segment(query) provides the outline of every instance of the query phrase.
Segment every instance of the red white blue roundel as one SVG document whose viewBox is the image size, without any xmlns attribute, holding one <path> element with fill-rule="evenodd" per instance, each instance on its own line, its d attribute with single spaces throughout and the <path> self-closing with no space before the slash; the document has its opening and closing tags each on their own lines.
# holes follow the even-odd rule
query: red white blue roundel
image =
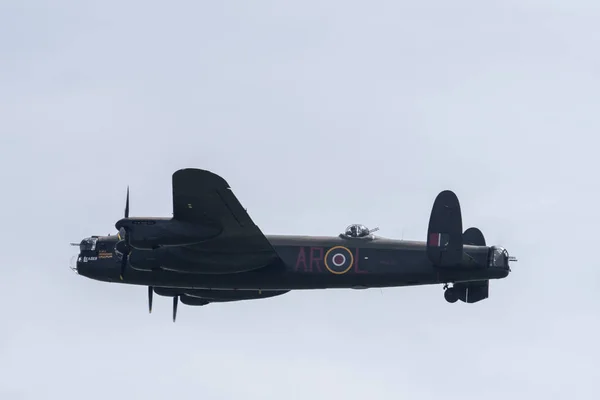
<svg viewBox="0 0 600 400">
<path fill-rule="evenodd" d="M 353 255 L 351 251 L 345 247 L 341 246 L 337 246 L 328 250 L 324 258 L 324 262 L 326 267 L 331 273 L 338 274 L 343 274 L 349 271 L 352 266 L 354 262 Z"/>
</svg>

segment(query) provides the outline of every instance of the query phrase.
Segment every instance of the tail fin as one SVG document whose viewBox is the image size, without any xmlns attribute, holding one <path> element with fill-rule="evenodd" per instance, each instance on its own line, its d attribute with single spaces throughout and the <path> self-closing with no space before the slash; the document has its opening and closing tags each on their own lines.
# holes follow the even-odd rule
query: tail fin
<svg viewBox="0 0 600 400">
<path fill-rule="evenodd" d="M 445 190 L 438 194 L 434 202 L 429 222 L 427 244 L 427 255 L 430 261 L 435 265 L 441 267 L 450 267 L 461 263 L 463 256 L 463 243 L 462 218 L 460 205 L 457 197 L 451 190 Z"/>
<path fill-rule="evenodd" d="M 463 243 L 469 245 L 482 246 L 486 246 L 485 238 L 482 232 L 478 228 L 472 227 L 466 230 L 463 235 Z"/>
</svg>

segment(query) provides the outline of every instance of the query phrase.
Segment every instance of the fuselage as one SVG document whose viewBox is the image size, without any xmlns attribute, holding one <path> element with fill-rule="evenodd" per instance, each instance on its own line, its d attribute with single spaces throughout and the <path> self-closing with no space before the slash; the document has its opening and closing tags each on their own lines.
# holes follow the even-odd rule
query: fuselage
<svg viewBox="0 0 600 400">
<path fill-rule="evenodd" d="M 507 259 L 502 263 L 492 262 L 494 253 L 503 249 L 486 246 L 464 246 L 467 257 L 464 264 L 448 268 L 434 267 L 426 255 L 426 242 L 397 240 L 378 237 L 360 238 L 298 236 L 294 235 L 266 235 L 278 257 L 272 261 L 252 271 L 225 274 L 186 272 L 165 269 L 158 266 L 144 270 L 128 268 L 123 281 L 119 279 L 120 257 L 114 250 L 118 236 L 93 237 L 94 245 L 82 245 L 76 267 L 79 274 L 96 280 L 168 288 L 211 289 L 283 290 L 340 288 L 358 288 L 406 286 L 505 278 L 510 272 Z"/>
</svg>

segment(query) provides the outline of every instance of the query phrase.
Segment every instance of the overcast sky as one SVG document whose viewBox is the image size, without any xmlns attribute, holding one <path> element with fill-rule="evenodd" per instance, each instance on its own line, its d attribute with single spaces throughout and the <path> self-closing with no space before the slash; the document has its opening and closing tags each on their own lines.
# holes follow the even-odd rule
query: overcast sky
<svg viewBox="0 0 600 400">
<path fill-rule="evenodd" d="M 0 396 L 3 400 L 44 398 L 243 399 L 594 399 L 599 398 L 600 264 L 596 255 L 599 222 L 598 143 L 600 6 L 594 1 L 343 1 L 339 0 L 182 2 L 0 0 L 0 145 L 2 270 L 0 284 Z M 275 298 L 194 308 L 180 305 L 177 324 L 171 323 L 171 299 L 156 296 L 153 314 L 147 312 L 146 288 L 96 282 L 74 274 L 67 266 L 77 251 L 67 244 L 89 235 L 115 233 L 114 222 L 122 216 L 127 185 L 131 186 L 131 216 L 171 216 L 171 173 L 184 166 L 209 169 L 225 177 L 256 223 L 267 233 L 336 235 L 352 222 L 381 227 L 381 236 L 424 240 L 432 202 L 439 191 L 452 188 L 462 201 L 464 225 L 481 227 L 488 242 L 506 246 L 519 260 L 509 278 L 491 283 L 490 298 L 477 304 L 446 304 L 441 286 L 354 290 L 297 291 Z"/>
</svg>

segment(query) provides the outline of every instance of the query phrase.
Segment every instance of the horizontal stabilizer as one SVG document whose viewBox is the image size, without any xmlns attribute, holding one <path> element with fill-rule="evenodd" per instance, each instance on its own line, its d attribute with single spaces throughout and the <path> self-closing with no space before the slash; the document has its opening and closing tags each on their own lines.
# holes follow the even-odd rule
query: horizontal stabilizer
<svg viewBox="0 0 600 400">
<path fill-rule="evenodd" d="M 446 267 L 453 266 L 461 263 L 463 256 L 463 243 L 462 220 L 460 205 L 457 197 L 452 191 L 446 190 L 438 194 L 434 202 L 429 222 L 427 241 L 427 254 L 429 259 L 435 266 Z"/>
<path fill-rule="evenodd" d="M 466 230 L 463 235 L 463 243 L 467 245 L 483 246 L 487 245 L 483 233 L 478 228 L 472 227 Z"/>
<path fill-rule="evenodd" d="M 482 281 L 459 283 L 455 283 L 452 288 L 457 290 L 459 300 L 460 300 L 466 303 L 474 303 L 489 298 L 489 280 Z"/>
</svg>

